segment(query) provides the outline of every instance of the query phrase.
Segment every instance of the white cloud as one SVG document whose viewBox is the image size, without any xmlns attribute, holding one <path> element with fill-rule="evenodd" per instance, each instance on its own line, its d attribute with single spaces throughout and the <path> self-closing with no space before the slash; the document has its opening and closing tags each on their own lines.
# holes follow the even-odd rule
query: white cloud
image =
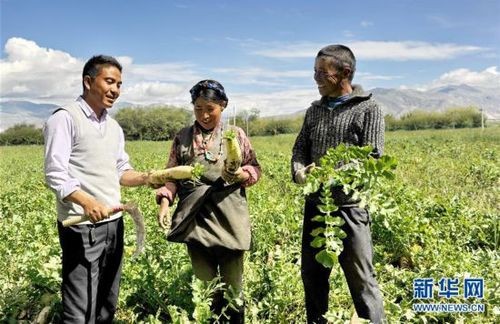
<svg viewBox="0 0 500 324">
<path fill-rule="evenodd" d="M 363 27 L 368 27 L 373 26 L 373 22 L 367 21 L 361 21 L 360 25 Z"/>
<path fill-rule="evenodd" d="M 310 103 L 320 97 L 316 89 L 296 89 L 262 94 L 248 93 L 243 94 L 241 93 L 229 94 L 229 108 L 226 114 L 231 115 L 233 107 L 236 107 L 237 113 L 242 110 L 256 108 L 260 111 L 260 116 L 269 116 L 293 113 L 299 111 L 304 110 L 309 107 Z"/>
<path fill-rule="evenodd" d="M 185 86 L 177 85 L 179 84 L 160 82 L 140 82 L 129 87 L 125 87 L 119 99 L 122 101 L 140 104 L 147 104 L 160 103 L 183 106 L 189 103 L 189 93 Z"/>
<path fill-rule="evenodd" d="M 0 70 L 2 71 L 0 89 L 2 97 L 6 98 L 23 100 L 36 99 L 40 101 L 49 101 L 54 102 L 76 97 L 81 88 L 81 70 L 83 62 L 62 51 L 45 48 L 38 46 L 35 42 L 21 38 L 10 38 L 5 45 L 5 50 L 6 55 L 4 59 L 0 60 Z"/>
<path fill-rule="evenodd" d="M 426 85 L 417 87 L 417 88 L 425 90 L 451 85 L 459 85 L 463 84 L 473 86 L 491 88 L 500 88 L 500 73 L 497 66 L 492 66 L 480 71 L 474 71 L 464 68 L 457 69 L 443 74 L 437 79 Z"/>
<path fill-rule="evenodd" d="M 470 54 L 489 51 L 488 49 L 477 46 L 469 45 L 461 45 L 450 43 L 433 43 L 418 41 L 357 41 L 344 43 L 352 49 L 357 58 L 368 60 L 393 60 L 397 61 L 416 60 L 440 60 L 449 59 Z M 325 43 L 297 42 L 291 43 L 260 43 L 253 41 L 253 42 L 244 44 L 244 46 L 255 47 L 259 47 L 262 49 L 256 49 L 252 51 L 253 54 L 266 57 L 277 58 L 308 58 L 315 57 L 317 51 L 325 45 Z"/>
<path fill-rule="evenodd" d="M 394 75 L 375 75 L 371 73 L 367 72 L 356 72 L 355 75 L 356 79 L 369 80 L 381 80 L 385 81 L 399 79 L 403 78 L 402 76 Z"/>
<path fill-rule="evenodd" d="M 217 68 L 199 74 L 197 66 L 189 62 L 172 62 L 156 64 L 136 64 L 130 56 L 117 57 L 124 67 L 123 74 L 124 83 L 120 101 L 138 104 L 163 103 L 181 106 L 188 106 L 190 102 L 189 89 L 196 81 L 217 75 L 230 75 L 226 88 L 231 89 L 231 84 L 257 85 L 266 90 L 259 92 L 248 87 L 242 92 L 228 92 L 230 109 L 235 105 L 237 109 L 258 108 L 263 116 L 291 113 L 307 108 L 312 101 L 319 98 L 317 91 L 312 85 L 312 70 L 292 70 L 284 71 L 264 69 L 259 67 L 245 68 Z M 5 45 L 5 57 L 0 60 L 1 79 L 0 90 L 3 100 L 17 99 L 58 104 L 71 100 L 81 93 L 81 71 L 84 61 L 65 52 L 41 47 L 34 42 L 20 38 L 10 38 Z M 485 50 L 481 48 L 446 44 L 434 44 L 419 42 L 354 42 L 350 44 L 358 57 L 366 59 L 428 59 L 446 56 L 460 55 Z M 448 72 L 426 85 L 418 88 L 430 88 L 454 84 L 466 84 L 474 86 L 492 86 L 500 84 L 500 73 L 496 65 L 481 71 L 459 69 Z M 253 48 L 266 48 L 269 52 L 263 52 L 259 55 L 274 53 L 278 57 L 314 57 L 317 51 L 322 45 L 315 43 L 269 44 L 265 45 L 253 40 L 248 40 L 247 45 Z M 356 79 L 368 80 L 392 80 L 402 78 L 397 75 L 378 75 L 366 72 L 356 72 Z M 301 87 L 306 77 L 311 82 L 311 86 Z M 273 86 L 280 90 L 272 92 Z M 293 83 L 297 79 L 302 79 L 299 83 Z M 433 50 L 444 52 L 435 54 Z"/>
<path fill-rule="evenodd" d="M 373 60 L 396 60 L 400 61 L 411 60 L 441 60 L 453 58 L 464 55 L 485 51 L 486 49 L 480 47 L 467 45 L 460 45 L 449 43 L 432 43 L 416 41 L 391 42 L 369 41 L 363 41 L 361 42 L 355 42 L 348 44 L 358 58 Z"/>
<path fill-rule="evenodd" d="M 232 85 L 233 84 L 242 84 L 264 86 L 288 86 L 290 82 L 289 79 L 301 79 L 308 78 L 312 80 L 312 72 L 308 70 L 284 70 L 286 71 L 263 69 L 265 68 L 216 68 L 211 70 L 214 72 L 220 74 L 226 74 L 230 75 Z"/>
<path fill-rule="evenodd" d="M 5 58 L 0 60 L 1 79 L 0 86 L 0 92 L 3 100 L 26 100 L 39 103 L 49 103 L 62 104 L 75 98 L 81 94 L 81 72 L 85 61 L 62 51 L 42 47 L 33 41 L 15 37 L 6 41 L 5 48 Z M 186 62 L 153 64 L 135 64 L 132 58 L 125 56 L 117 58 L 123 66 L 123 79 L 124 83 L 120 100 L 135 103 L 151 103 L 155 102 L 178 103 L 186 103 L 188 85 L 202 78 L 194 70 L 194 65 Z"/>
<path fill-rule="evenodd" d="M 343 36 L 346 38 L 351 39 L 355 37 L 355 35 L 352 31 L 348 30 L 343 30 L 345 31 L 342 31 Z"/>
<path fill-rule="evenodd" d="M 460 24 L 459 22 L 450 20 L 449 18 L 441 15 L 432 14 L 434 15 L 427 15 L 427 19 L 432 22 L 436 24 L 440 27 L 445 28 L 451 28 L 459 26 Z"/>
</svg>

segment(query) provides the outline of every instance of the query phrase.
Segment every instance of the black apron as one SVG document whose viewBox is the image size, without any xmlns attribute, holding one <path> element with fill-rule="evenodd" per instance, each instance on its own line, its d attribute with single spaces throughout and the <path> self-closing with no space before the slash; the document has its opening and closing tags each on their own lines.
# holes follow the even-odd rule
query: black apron
<svg viewBox="0 0 500 324">
<path fill-rule="evenodd" d="M 196 155 L 193 146 L 193 135 L 194 125 L 180 131 L 179 135 L 180 142 L 178 146 L 178 160 L 180 165 L 190 165 L 198 162 L 205 167 L 203 175 L 199 181 L 178 181 L 178 193 L 179 200 L 176 209 L 172 217 L 172 226 L 167 238 L 170 242 L 195 243 L 208 247 L 223 247 L 234 250 L 249 250 L 251 241 L 251 228 L 245 190 L 239 183 L 228 185 L 222 180 L 221 175 L 225 158 L 224 146 L 220 145 L 222 140 L 221 127 L 213 135 L 213 141 L 208 153 L 209 157 L 218 157 L 217 161 L 209 161 L 205 158 L 205 154 Z"/>
</svg>

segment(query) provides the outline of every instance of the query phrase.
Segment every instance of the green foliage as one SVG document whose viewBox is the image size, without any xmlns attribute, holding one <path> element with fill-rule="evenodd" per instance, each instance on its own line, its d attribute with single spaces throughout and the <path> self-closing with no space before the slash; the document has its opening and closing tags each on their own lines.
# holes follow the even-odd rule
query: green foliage
<svg viewBox="0 0 500 324">
<path fill-rule="evenodd" d="M 196 180 L 200 179 L 203 174 L 205 170 L 205 167 L 201 164 L 197 162 L 193 165 L 192 176 L 192 177 L 195 181 Z"/>
<path fill-rule="evenodd" d="M 24 123 L 22 124 L 17 124 L 9 128 L 0 134 L 0 145 L 22 145 L 43 144 L 44 141 L 42 129 L 38 128 L 34 125 L 29 125 Z"/>
<path fill-rule="evenodd" d="M 289 117 L 281 117 L 277 118 L 273 117 L 264 117 L 258 118 L 258 116 L 253 117 L 255 118 L 250 118 L 247 124 L 247 120 L 243 118 L 236 118 L 236 125 L 247 131 L 247 125 L 248 127 L 248 132 L 250 136 L 263 136 L 295 133 L 299 132 L 303 122 L 303 116 Z"/>
<path fill-rule="evenodd" d="M 387 180 L 395 180 L 394 170 L 397 164 L 395 158 L 385 155 L 378 159 L 372 157 L 373 148 L 369 146 L 362 147 L 341 145 L 334 148 L 330 148 L 320 160 L 320 166 L 314 168 L 308 176 L 303 192 L 305 196 L 319 191 L 321 204 L 318 208 L 322 214 L 312 218 L 321 225 L 310 233 L 314 238 L 310 245 L 316 248 L 323 248 L 316 256 L 316 260 L 325 266 L 330 268 L 337 262 L 338 258 L 343 249 L 342 241 L 346 236 L 341 227 L 345 223 L 343 219 L 332 214 L 339 209 L 332 197 L 331 187 L 341 187 L 345 194 L 351 196 L 353 200 L 358 201 L 361 208 L 367 208 L 371 214 L 387 215 L 394 210 L 391 199 L 380 191 L 381 186 L 388 185 Z"/>
<path fill-rule="evenodd" d="M 122 127 L 127 140 L 147 140 L 160 141 L 172 139 L 178 131 L 184 127 L 189 126 L 192 122 L 193 115 L 191 111 L 183 108 L 170 107 L 158 106 L 160 107 L 136 108 L 124 108 L 118 111 L 115 118 Z"/>
<path fill-rule="evenodd" d="M 387 132 L 386 137 L 386 153 L 399 159 L 392 186 L 382 186 L 381 191 L 396 201 L 399 211 L 383 217 L 373 217 L 374 268 L 384 297 L 384 305 L 389 323 L 496 323 L 499 315 L 500 224 L 498 219 L 500 168 L 498 164 L 500 144 L 500 127 L 490 127 L 482 131 L 478 129 L 410 131 Z M 0 146 L 0 270 L 0 322 L 33 322 L 44 307 L 50 307 L 49 321 L 58 323 L 60 308 L 60 250 L 57 233 L 54 194 L 43 185 L 43 146 Z M 300 256 L 303 204 L 300 193 L 301 188 L 291 181 L 290 168 L 291 150 L 296 134 L 270 137 L 252 137 L 252 143 L 264 172 L 258 184 L 246 189 L 252 224 L 252 250 L 245 253 L 244 290 L 246 323 L 305 323 L 304 297 L 300 269 Z M 158 228 L 156 216 L 158 210 L 152 189 L 140 187 L 122 189 L 123 201 L 136 201 L 143 212 L 148 233 L 144 254 L 132 260 L 135 238 L 132 221 L 125 217 L 125 252 L 120 295 L 116 323 L 173 323 L 176 309 L 180 314 L 178 323 L 195 322 L 193 313 L 198 307 L 201 319 L 205 305 L 194 300 L 193 274 L 185 245 L 166 242 L 164 232 Z M 412 311 L 412 284 L 414 279 L 450 277 L 461 279 L 474 276 L 485 278 L 485 296 L 480 302 L 486 305 L 485 313 L 416 313 Z M 133 165 L 138 171 L 164 168 L 171 143 L 140 141 L 125 144 Z M 333 266 L 330 278 L 330 310 L 327 316 L 334 324 L 349 321 L 352 313 L 352 301 L 340 266 Z M 436 296 L 430 302 L 445 302 Z M 451 299 L 450 302 L 466 302 L 462 299 Z"/>
<path fill-rule="evenodd" d="M 405 114 L 398 119 L 391 115 L 385 115 L 386 130 L 395 130 L 402 129 L 407 130 L 430 129 L 455 128 L 462 128 L 481 127 L 481 113 L 477 108 L 471 107 L 466 107 L 464 108 L 452 108 L 448 109 L 443 112 L 432 112 L 420 110 L 415 110 Z"/>
<path fill-rule="evenodd" d="M 224 131 L 223 138 L 227 139 L 232 140 L 236 139 L 237 135 L 236 131 L 233 129 L 228 130 Z"/>
</svg>

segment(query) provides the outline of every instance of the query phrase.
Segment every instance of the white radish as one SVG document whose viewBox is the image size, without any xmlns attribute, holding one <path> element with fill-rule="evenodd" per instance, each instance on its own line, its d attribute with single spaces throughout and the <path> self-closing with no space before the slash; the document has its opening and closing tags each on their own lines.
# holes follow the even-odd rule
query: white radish
<svg viewBox="0 0 500 324">
<path fill-rule="evenodd" d="M 150 178 L 151 183 L 154 184 L 162 185 L 169 181 L 178 180 L 193 179 L 193 174 L 194 166 L 189 166 L 181 165 L 183 166 L 178 166 L 170 168 L 163 170 L 155 170 L 151 171 Z"/>
<path fill-rule="evenodd" d="M 111 215 L 115 214 L 121 211 L 124 211 L 131 215 L 135 226 L 136 240 L 136 248 L 132 257 L 136 257 L 143 252 L 144 248 L 146 233 L 143 216 L 137 205 L 134 203 L 126 203 L 109 209 L 107 214 Z M 63 221 L 62 223 L 64 227 L 67 227 L 81 223 L 89 220 L 88 216 L 84 215 L 79 216 L 71 217 Z"/>
<path fill-rule="evenodd" d="M 240 168 L 242 161 L 242 155 L 236 132 L 235 130 L 229 130 L 224 133 L 223 139 L 226 151 L 225 169 L 229 173 L 234 173 Z"/>
</svg>

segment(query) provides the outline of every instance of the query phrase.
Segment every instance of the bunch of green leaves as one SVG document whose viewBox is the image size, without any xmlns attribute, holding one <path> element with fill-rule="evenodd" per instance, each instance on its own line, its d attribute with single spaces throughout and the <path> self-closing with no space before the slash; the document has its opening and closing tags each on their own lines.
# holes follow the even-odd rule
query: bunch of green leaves
<svg viewBox="0 0 500 324">
<path fill-rule="evenodd" d="M 195 180 L 199 180 L 203 174 L 205 170 L 205 167 L 201 164 L 197 162 L 193 164 L 192 177 Z"/>
<path fill-rule="evenodd" d="M 367 208 L 370 213 L 376 213 L 382 215 L 386 215 L 394 210 L 393 203 L 380 189 L 385 185 L 387 181 L 396 178 L 394 173 L 397 163 L 396 158 L 386 155 L 377 159 L 372 156 L 373 148 L 369 146 L 360 147 L 341 144 L 334 148 L 330 148 L 320 160 L 320 166 L 313 168 L 307 178 L 306 184 L 303 190 L 303 194 L 308 195 L 319 191 L 320 201 L 318 208 L 321 214 L 314 217 L 314 221 L 321 223 L 319 227 L 313 230 L 311 234 L 314 238 L 310 245 L 316 248 L 322 248 L 317 254 L 315 259 L 326 267 L 332 267 L 343 249 L 342 239 L 346 238 L 346 234 L 340 227 L 345 224 L 344 220 L 334 214 L 339 209 L 332 194 L 332 188 L 340 187 L 346 195 L 350 196 L 353 201 L 358 201 L 359 208 Z"/>
<path fill-rule="evenodd" d="M 223 138 L 230 140 L 235 140 L 237 137 L 237 133 L 234 129 L 230 129 L 223 132 Z"/>
</svg>

